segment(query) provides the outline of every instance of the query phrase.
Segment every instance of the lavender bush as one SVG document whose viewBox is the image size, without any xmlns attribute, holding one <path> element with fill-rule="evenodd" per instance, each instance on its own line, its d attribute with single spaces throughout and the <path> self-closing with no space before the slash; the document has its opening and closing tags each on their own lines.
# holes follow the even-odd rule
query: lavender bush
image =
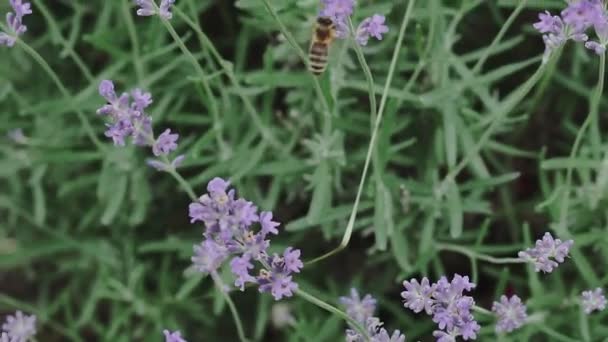
<svg viewBox="0 0 608 342">
<path fill-rule="evenodd" d="M 608 175 L 604 89 L 608 20 L 606 0 L 488 1 L 241 0 L 235 1 L 158 0 L 88 1 L 0 0 L 0 132 L 4 132 L 0 153 L 0 342 L 122 341 L 348 341 L 352 342 L 459 341 L 601 341 L 608 340 L 606 286 Z M 311 31 L 319 16 L 331 20 L 336 27 L 325 73 L 317 77 L 308 72 Z"/>
</svg>

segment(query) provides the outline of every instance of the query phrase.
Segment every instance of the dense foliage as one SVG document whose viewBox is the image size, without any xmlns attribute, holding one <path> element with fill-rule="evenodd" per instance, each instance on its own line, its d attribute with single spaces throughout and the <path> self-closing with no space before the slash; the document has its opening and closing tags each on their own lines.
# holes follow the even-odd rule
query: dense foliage
<svg viewBox="0 0 608 342">
<path fill-rule="evenodd" d="M 36 341 L 161 341 L 269 341 L 362 341 L 399 342 L 403 332 L 409 341 L 472 339 L 486 341 L 605 341 L 608 337 L 603 289 L 607 283 L 608 143 L 604 143 L 606 100 L 602 97 L 608 24 L 604 0 L 519 0 L 359 0 L 350 14 L 349 0 L 181 0 L 175 1 L 79 0 L 31 1 L 31 15 L 26 1 L 0 0 L 0 14 L 12 13 L 0 29 L 0 127 L 0 221 L 0 311 L 7 319 L 0 342 L 23 342 L 10 337 L 36 332 Z M 316 78 L 307 69 L 311 31 L 319 14 L 334 18 L 340 32 L 331 46 L 327 71 Z"/>
</svg>

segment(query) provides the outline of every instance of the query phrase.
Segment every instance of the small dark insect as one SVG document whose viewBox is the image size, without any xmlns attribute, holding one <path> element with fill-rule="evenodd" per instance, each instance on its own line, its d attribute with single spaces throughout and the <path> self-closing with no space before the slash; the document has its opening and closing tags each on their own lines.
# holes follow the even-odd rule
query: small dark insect
<svg viewBox="0 0 608 342">
<path fill-rule="evenodd" d="M 329 48 L 335 37 L 336 33 L 336 28 L 333 20 L 327 17 L 319 17 L 316 22 L 313 32 L 313 36 L 309 50 L 309 70 L 317 76 L 322 74 L 326 70 L 328 59 Z"/>
</svg>

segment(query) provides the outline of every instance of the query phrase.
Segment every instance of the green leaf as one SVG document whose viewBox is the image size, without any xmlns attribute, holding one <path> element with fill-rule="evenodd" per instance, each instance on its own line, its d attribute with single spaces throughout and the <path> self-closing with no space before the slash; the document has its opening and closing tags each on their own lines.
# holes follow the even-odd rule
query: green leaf
<svg viewBox="0 0 608 342">
<path fill-rule="evenodd" d="M 449 181 L 447 184 L 446 198 L 447 200 L 448 211 L 450 226 L 450 234 L 452 238 L 458 238 L 462 235 L 463 225 L 463 208 L 462 201 L 459 190 L 457 184 L 453 181 Z"/>
<path fill-rule="evenodd" d="M 323 160 L 318 166 L 311 179 L 311 183 L 314 184 L 314 189 L 307 217 L 310 222 L 319 222 L 320 218 L 325 213 L 328 208 L 331 208 L 332 180 L 329 163 L 327 160 Z"/>
</svg>

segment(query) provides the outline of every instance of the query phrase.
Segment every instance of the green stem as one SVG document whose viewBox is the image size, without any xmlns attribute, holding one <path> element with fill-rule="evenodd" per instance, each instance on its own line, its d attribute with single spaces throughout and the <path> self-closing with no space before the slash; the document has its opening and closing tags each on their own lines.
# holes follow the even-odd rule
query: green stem
<svg viewBox="0 0 608 342">
<path fill-rule="evenodd" d="M 338 316 L 343 319 L 362 335 L 366 341 L 370 341 L 371 339 L 367 331 L 362 327 L 360 323 L 355 320 L 342 311 L 335 307 L 325 302 L 306 292 L 301 289 L 297 289 L 295 292 L 296 295 L 305 300 L 329 312 Z"/>
<path fill-rule="evenodd" d="M 241 99 L 256 128 L 260 131 L 262 138 L 268 142 L 274 148 L 281 151 L 283 146 L 276 138 L 273 134 L 264 124 L 250 99 L 248 98 L 235 75 L 231 64 L 223 59 L 211 41 L 203 31 L 182 11 L 178 8 L 174 6 L 174 12 L 181 18 L 196 32 L 203 47 L 208 49 L 214 57 L 230 81 L 236 92 Z M 167 27 L 171 27 L 172 31 L 177 35 L 168 21 L 164 20 L 163 21 Z M 197 65 L 201 66 L 196 62 Z"/>
<path fill-rule="evenodd" d="M 502 39 L 506 32 L 510 27 L 519 14 L 527 4 L 528 0 L 521 0 L 517 6 L 502 26 L 500 30 L 493 40 L 491 44 L 485 49 L 483 54 L 472 69 L 472 74 L 476 74 L 482 69 L 483 65 L 489 56 L 496 46 Z"/>
<path fill-rule="evenodd" d="M 97 137 L 86 115 L 81 110 L 77 108 L 71 95 L 58 76 L 52 69 L 48 63 L 32 48 L 26 43 L 20 39 L 17 39 L 17 44 L 38 63 L 53 81 L 71 107 L 76 113 L 86 133 L 95 146 L 101 151 L 105 151 L 106 147 Z"/>
<path fill-rule="evenodd" d="M 239 338 L 241 342 L 247 342 L 250 341 L 246 338 L 241 320 L 235 305 L 230 296 L 224 289 L 224 285 L 217 272 L 212 272 L 211 275 L 214 282 L 219 292 L 222 294 L 228 305 L 234 320 Z"/>
<path fill-rule="evenodd" d="M 131 41 L 133 61 L 133 66 L 134 66 L 138 82 L 142 82 L 145 74 L 144 64 L 141 59 L 139 44 L 138 38 L 135 26 L 132 18 L 131 11 L 131 5 L 125 0 L 122 4 L 122 10 L 128 33 Z"/>
<path fill-rule="evenodd" d="M 595 93 L 590 102 L 590 112 L 586 119 L 580 128 L 575 139 L 569 158 L 571 160 L 576 156 L 580 144 L 581 144 L 586 128 L 595 120 L 597 120 L 600 100 L 603 92 L 605 72 L 606 55 L 604 53 L 600 55 L 600 64 L 598 72 L 598 81 Z M 569 209 L 570 195 L 573 167 L 573 163 L 569 163 L 566 173 L 566 178 L 563 193 L 563 197 L 560 209 L 560 217 L 556 231 L 562 235 L 568 232 L 567 218 Z"/>
<path fill-rule="evenodd" d="M 280 32 L 284 35 L 288 43 L 290 44 L 307 68 L 309 67 L 309 62 L 308 57 L 304 50 L 300 46 L 279 17 L 278 14 L 271 5 L 268 0 L 263 0 L 264 5 L 269 13 L 275 21 L 279 27 Z M 320 85 L 318 77 L 316 77 L 312 74 L 310 74 L 314 84 L 317 95 L 320 99 L 326 116 L 323 127 L 323 132 L 325 137 L 329 137 L 331 134 L 331 111 L 329 105 Z"/>
<path fill-rule="evenodd" d="M 175 180 L 179 183 L 182 188 L 188 195 L 192 201 L 197 201 L 197 197 L 194 191 L 190 185 L 174 168 L 171 168 L 167 170 L 167 172 L 172 175 Z M 166 165 L 170 165 L 170 162 L 168 159 L 164 162 L 169 164 Z"/>
<path fill-rule="evenodd" d="M 215 136 L 218 146 L 223 152 L 225 149 L 225 145 L 222 133 L 222 123 L 221 125 L 218 105 L 216 99 L 212 92 L 208 82 L 206 74 L 198 62 L 196 58 L 186 46 L 169 21 L 165 19 L 160 19 L 163 23 L 174 40 L 179 45 L 180 49 L 187 57 L 198 74 L 206 96 L 208 100 L 211 113 L 214 120 L 214 124 L 213 128 L 216 132 Z"/>
<path fill-rule="evenodd" d="M 388 96 L 388 91 L 392 82 L 399 54 L 402 44 L 409 19 L 414 6 L 415 0 L 410 0 L 407 8 L 404 14 L 398 37 L 393 54 L 379 109 L 376 116 L 376 105 L 373 80 L 371 73 L 360 48 L 355 41 L 355 47 L 358 56 L 368 80 L 370 103 L 372 115 L 375 119 L 369 143 L 365 161 L 356 196 L 346 229 L 341 242 L 338 247 L 306 263 L 311 264 L 325 259 L 339 252 L 347 247 L 352 235 L 360 201 L 367 174 L 372 156 L 375 149 L 377 137 L 381 121 L 383 116 L 385 104 Z M 355 30 L 349 18 L 351 30 Z"/>
<path fill-rule="evenodd" d="M 493 312 L 482 307 L 475 305 L 473 306 L 473 310 L 482 314 L 487 315 L 493 316 L 494 314 Z"/>
<path fill-rule="evenodd" d="M 467 256 L 472 259 L 477 259 L 485 261 L 490 263 L 497 264 L 514 264 L 527 263 L 527 261 L 523 259 L 517 258 L 498 258 L 488 255 L 475 252 L 466 247 L 455 245 L 450 244 L 436 243 L 435 246 L 439 251 L 449 251 L 459 253 Z"/>
</svg>

